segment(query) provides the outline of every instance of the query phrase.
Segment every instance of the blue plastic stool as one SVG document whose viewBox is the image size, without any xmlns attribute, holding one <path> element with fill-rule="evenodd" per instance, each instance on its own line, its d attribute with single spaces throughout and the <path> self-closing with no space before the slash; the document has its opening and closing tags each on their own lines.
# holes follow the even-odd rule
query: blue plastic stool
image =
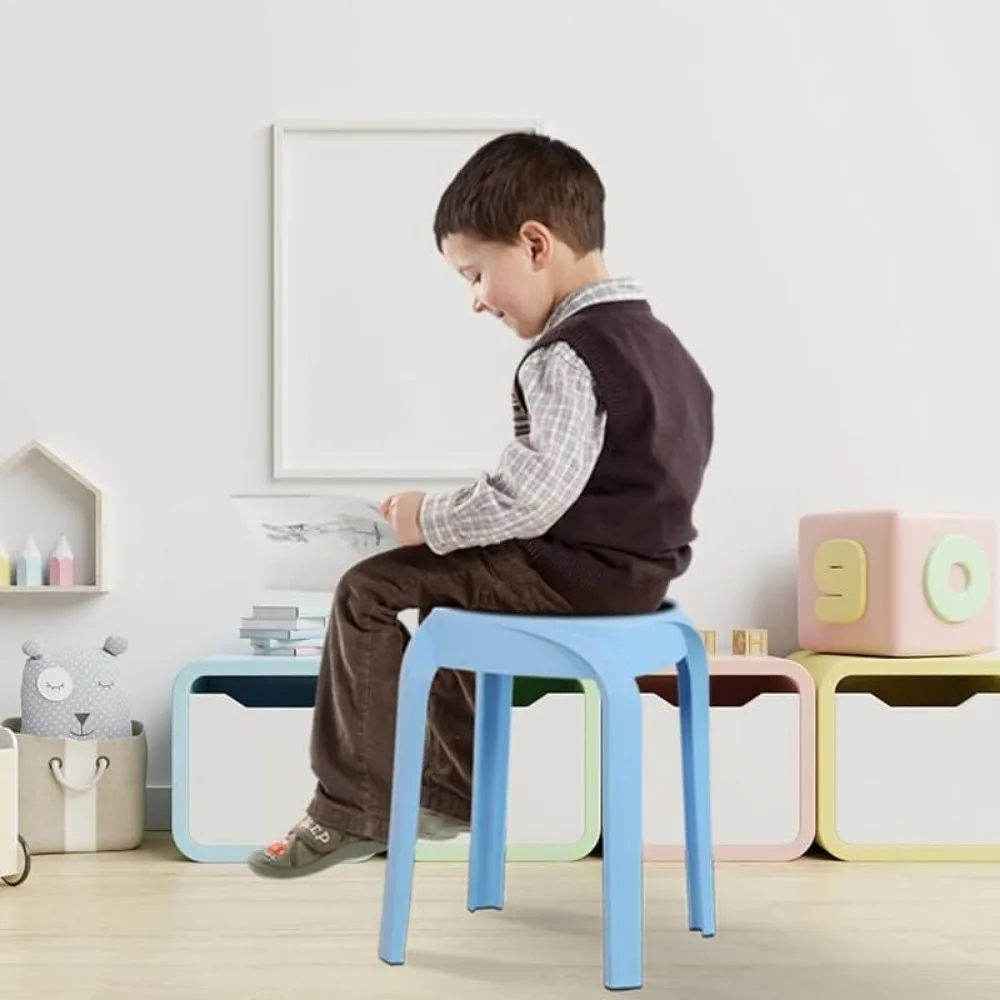
<svg viewBox="0 0 1000 1000">
<path fill-rule="evenodd" d="M 568 617 L 495 614 L 441 608 L 431 611 L 408 645 L 400 679 L 390 823 L 379 954 L 388 965 L 404 964 L 409 922 L 428 700 L 432 682 L 440 664 L 477 674 L 468 910 L 501 909 L 504 903 L 508 779 L 513 676 L 594 680 L 601 692 L 604 985 L 611 990 L 641 988 L 643 980 L 642 712 L 637 677 L 677 664 L 680 711 L 689 927 L 707 937 L 716 934 L 715 897 L 711 826 L 709 747 L 709 684 L 707 656 L 699 633 L 679 608 L 668 605 L 653 614 L 618 617 Z"/>
</svg>

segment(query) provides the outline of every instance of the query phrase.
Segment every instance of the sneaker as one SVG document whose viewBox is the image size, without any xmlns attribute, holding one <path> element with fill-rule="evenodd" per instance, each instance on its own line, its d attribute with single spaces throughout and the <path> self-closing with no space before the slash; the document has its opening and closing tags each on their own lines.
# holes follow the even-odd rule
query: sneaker
<svg viewBox="0 0 1000 1000">
<path fill-rule="evenodd" d="M 307 876 L 338 864 L 363 862 L 385 852 L 388 846 L 384 843 L 331 830 L 306 816 L 285 838 L 255 852 L 248 859 L 247 864 L 254 873 L 263 877 L 287 879 Z M 420 839 L 440 842 L 452 839 L 469 831 L 469 825 L 459 820 L 421 808 L 418 833 Z"/>
<path fill-rule="evenodd" d="M 356 863 L 368 860 L 385 850 L 384 844 L 331 830 L 306 817 L 281 840 L 254 852 L 248 859 L 247 864 L 254 873 L 263 877 L 286 879 L 307 876 L 341 863 Z"/>
<path fill-rule="evenodd" d="M 470 832 L 470 827 L 469 823 L 435 812 L 421 808 L 419 818 L 418 838 L 431 841 L 445 841 L 453 839 L 460 835 Z"/>
</svg>

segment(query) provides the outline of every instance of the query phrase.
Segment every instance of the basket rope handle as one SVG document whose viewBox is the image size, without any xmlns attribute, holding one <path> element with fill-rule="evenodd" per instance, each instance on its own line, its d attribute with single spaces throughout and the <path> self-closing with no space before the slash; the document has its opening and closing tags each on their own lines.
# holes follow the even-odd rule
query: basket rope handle
<svg viewBox="0 0 1000 1000">
<path fill-rule="evenodd" d="M 64 789 L 78 793 L 84 793 L 93 789 L 101 779 L 110 765 L 110 759 L 102 755 L 97 758 L 95 774 L 84 784 L 78 785 L 69 782 L 63 772 L 63 760 L 58 757 L 50 758 L 49 766 L 54 778 Z"/>
</svg>

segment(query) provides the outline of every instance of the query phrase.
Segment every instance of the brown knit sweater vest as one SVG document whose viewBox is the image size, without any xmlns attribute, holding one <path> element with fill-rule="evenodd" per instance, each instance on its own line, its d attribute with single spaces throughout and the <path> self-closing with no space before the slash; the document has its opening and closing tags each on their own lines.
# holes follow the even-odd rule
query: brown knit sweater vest
<svg viewBox="0 0 1000 1000">
<path fill-rule="evenodd" d="M 583 308 L 540 337 L 525 355 L 560 340 L 570 345 L 588 367 L 594 381 L 598 404 L 607 414 L 605 444 L 582 495 L 543 537 L 520 542 L 540 574 L 582 614 L 621 614 L 654 611 L 663 601 L 670 583 L 689 568 L 696 534 L 692 511 L 699 494 L 713 443 L 713 392 L 703 372 L 672 331 L 654 316 L 647 301 L 638 300 L 603 303 Z M 523 432 L 531 419 L 516 375 L 513 395 L 515 428 Z"/>
</svg>

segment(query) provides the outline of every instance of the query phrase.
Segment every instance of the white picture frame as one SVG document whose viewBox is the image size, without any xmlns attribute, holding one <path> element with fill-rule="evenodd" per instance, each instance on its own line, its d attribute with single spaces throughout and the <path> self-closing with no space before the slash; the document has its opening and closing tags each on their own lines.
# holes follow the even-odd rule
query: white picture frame
<svg viewBox="0 0 1000 1000">
<path fill-rule="evenodd" d="M 295 351 L 304 352 L 302 329 L 309 325 L 301 320 L 301 301 L 295 301 L 295 283 L 310 280 L 315 289 L 317 265 L 302 263 L 304 236 L 298 240 L 288 232 L 294 216 L 310 218 L 292 191 L 296 166 L 289 161 L 295 157 L 295 143 L 325 137 L 349 138 L 359 143 L 388 138 L 419 142 L 435 137 L 452 144 L 451 149 L 466 145 L 468 153 L 491 138 L 508 131 L 541 131 L 538 120 L 515 119 L 449 120 L 307 119 L 275 121 L 272 130 L 272 476 L 275 480 L 388 479 L 474 479 L 495 461 L 511 433 L 509 399 L 518 354 L 526 347 L 509 331 L 498 329 L 476 334 L 484 340 L 473 342 L 487 360 L 477 366 L 489 372 L 484 393 L 501 390 L 495 405 L 505 408 L 502 418 L 498 411 L 469 405 L 456 407 L 463 416 L 448 430 L 465 434 L 464 446 L 453 450 L 447 443 L 435 444 L 435 439 L 411 424 L 423 415 L 410 399 L 399 402 L 403 433 L 411 436 L 396 447 L 388 443 L 385 432 L 371 431 L 382 451 L 370 461 L 358 461 L 356 457 L 338 460 L 331 427 L 341 426 L 337 422 L 353 416 L 351 436 L 365 428 L 356 413 L 357 407 L 345 402 L 341 413 L 314 385 L 310 390 L 302 387 L 312 376 Z M 470 295 L 459 286 L 450 291 L 445 326 L 450 318 L 452 332 L 459 314 L 449 311 L 459 307 L 468 311 L 467 323 L 485 322 L 484 318 L 472 316 Z M 429 208 L 421 235 L 433 251 L 431 230 L 433 206 Z M 310 393 L 315 405 L 328 407 L 321 413 L 304 414 L 295 408 L 309 406 Z M 432 368 L 435 349 L 441 355 L 440 344 L 428 342 L 426 356 L 428 369 Z M 451 176 L 459 169 L 465 158 L 449 156 L 447 163 Z M 378 267 L 377 261 L 353 261 L 359 275 L 368 267 Z M 448 274 L 446 265 L 441 263 L 441 280 L 461 282 L 459 277 Z M 454 389 L 468 402 L 473 401 L 469 385 Z M 401 400 L 399 374 L 388 398 Z M 424 374 L 411 371 L 408 384 L 414 389 Z M 438 311 L 431 316 L 418 318 L 427 328 L 433 328 Z M 444 385 L 455 387 L 455 381 L 441 375 L 436 396 Z M 313 274 L 310 279 L 296 278 L 296 269 Z M 455 342 L 454 332 L 441 336 L 441 342 Z M 336 191 L 337 179 L 331 176 L 328 190 Z M 508 368 L 502 389 L 498 372 Z M 323 436 L 332 443 L 317 444 L 315 438 Z M 398 153 L 399 141 L 387 145 Z M 350 389 L 358 394 L 368 391 L 362 387 Z M 413 444 L 419 439 L 422 448 L 414 451 Z M 426 197 L 421 204 L 421 213 L 428 207 Z M 435 290 L 439 279 L 435 270 L 433 279 Z M 483 428 L 475 426 L 475 420 L 483 420 Z M 331 270 L 339 265 L 331 260 Z M 326 395 L 335 397 L 336 389 Z M 505 436 L 501 438 L 501 420 Z M 376 161 L 381 169 L 385 162 Z M 419 302 L 414 311 L 419 315 Z"/>
</svg>

